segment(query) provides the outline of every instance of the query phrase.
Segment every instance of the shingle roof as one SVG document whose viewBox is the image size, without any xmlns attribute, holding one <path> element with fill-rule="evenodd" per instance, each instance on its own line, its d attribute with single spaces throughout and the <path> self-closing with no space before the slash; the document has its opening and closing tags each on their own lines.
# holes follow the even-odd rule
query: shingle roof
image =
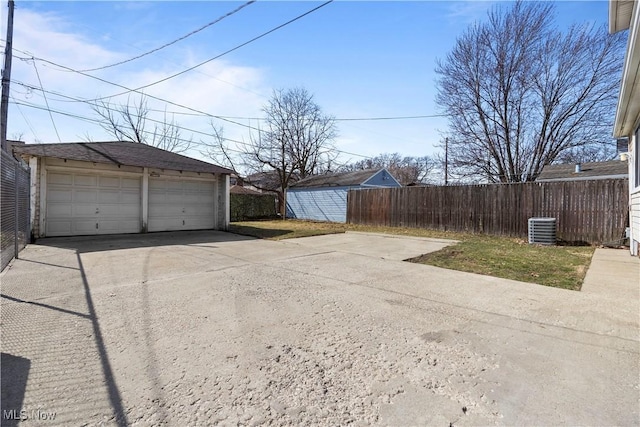
<svg viewBox="0 0 640 427">
<path fill-rule="evenodd" d="M 628 177 L 628 163 L 625 161 L 607 161 L 605 162 L 598 162 L 582 163 L 580 166 L 580 172 L 576 172 L 576 164 L 566 164 L 546 165 L 537 179 L 537 181 L 562 180 L 596 179 L 617 178 Z"/>
<path fill-rule="evenodd" d="M 362 184 L 382 169 L 368 169 L 366 170 L 362 170 L 350 172 L 319 175 L 305 178 L 290 186 L 292 188 L 322 187 L 341 186 L 353 186 Z"/>
<path fill-rule="evenodd" d="M 13 152 L 19 154 L 25 154 L 38 157 L 51 157 L 63 159 L 131 166 L 206 173 L 232 174 L 232 170 L 148 145 L 139 143 L 117 141 L 115 142 L 87 142 L 13 145 Z"/>
<path fill-rule="evenodd" d="M 235 194 L 256 195 L 265 195 L 269 194 L 270 195 L 269 193 L 262 193 L 258 191 L 245 187 L 243 187 L 238 185 L 234 185 L 230 187 L 230 193 Z"/>
</svg>

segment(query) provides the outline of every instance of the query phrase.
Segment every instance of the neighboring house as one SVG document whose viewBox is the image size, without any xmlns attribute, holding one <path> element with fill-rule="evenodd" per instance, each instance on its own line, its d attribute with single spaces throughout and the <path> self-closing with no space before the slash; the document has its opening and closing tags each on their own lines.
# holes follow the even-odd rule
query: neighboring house
<svg viewBox="0 0 640 427">
<path fill-rule="evenodd" d="M 263 195 L 265 194 L 261 192 L 248 187 L 240 186 L 242 185 L 235 184 L 230 187 L 230 194 L 254 195 Z"/>
<path fill-rule="evenodd" d="M 227 229 L 229 221 L 229 175 L 233 172 L 228 169 L 140 143 L 124 142 L 93 142 L 85 143 L 27 144 L 13 146 L 14 156 L 24 159 L 31 167 L 31 215 L 32 233 L 35 238 L 43 237 L 207 229 Z"/>
<path fill-rule="evenodd" d="M 628 165 L 626 161 L 614 160 L 616 161 L 593 162 L 578 164 L 557 164 L 544 166 L 542 171 L 536 180 L 538 182 L 569 181 L 603 179 L 615 179 L 628 178 L 629 174 Z"/>
<path fill-rule="evenodd" d="M 322 221 L 341 222 L 346 222 L 347 206 L 347 194 L 349 189 L 361 189 L 383 187 L 401 187 L 400 183 L 385 169 L 375 169 L 333 174 L 329 174 L 309 177 L 301 180 L 289 187 L 286 198 L 287 206 L 287 217 Z"/>
<path fill-rule="evenodd" d="M 275 193 L 280 192 L 281 188 L 279 179 L 277 171 L 268 171 L 266 172 L 260 172 L 249 175 L 243 179 L 243 187 L 251 188 L 261 192 L 273 192 Z"/>
<path fill-rule="evenodd" d="M 624 30 L 629 29 L 627 47 L 613 133 L 615 138 L 628 137 L 630 223 L 630 250 L 633 255 L 639 255 L 640 237 L 640 2 L 631 0 L 625 1 L 609 0 L 609 32 L 613 33 Z"/>
</svg>

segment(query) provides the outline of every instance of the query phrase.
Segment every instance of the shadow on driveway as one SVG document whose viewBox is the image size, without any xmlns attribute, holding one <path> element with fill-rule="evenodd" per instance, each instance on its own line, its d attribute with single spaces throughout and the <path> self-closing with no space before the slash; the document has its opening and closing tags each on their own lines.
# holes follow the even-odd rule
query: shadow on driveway
<svg viewBox="0 0 640 427">
<path fill-rule="evenodd" d="M 97 252 L 124 249 L 182 245 L 192 246 L 203 245 L 214 248 L 216 243 L 232 242 L 237 241 L 255 240 L 254 238 L 226 232 L 206 230 L 198 231 L 160 232 L 141 234 L 131 234 L 64 237 L 54 237 L 38 239 L 36 243 L 40 245 L 75 250 L 79 253 Z"/>
<path fill-rule="evenodd" d="M 13 427 L 18 425 L 21 419 L 23 404 L 27 381 L 31 364 L 30 360 L 25 358 L 2 352 L 0 356 L 1 393 L 2 413 L 0 420 L 0 424 L 7 427 Z"/>
</svg>

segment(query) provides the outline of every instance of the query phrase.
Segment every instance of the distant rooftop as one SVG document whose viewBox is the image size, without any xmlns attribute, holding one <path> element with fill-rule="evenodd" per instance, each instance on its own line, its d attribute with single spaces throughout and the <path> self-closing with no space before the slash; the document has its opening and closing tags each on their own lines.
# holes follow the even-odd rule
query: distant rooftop
<svg viewBox="0 0 640 427">
<path fill-rule="evenodd" d="M 322 187 L 341 186 L 355 186 L 363 184 L 374 175 L 383 169 L 380 169 L 371 169 L 340 173 L 336 173 L 312 176 L 301 180 L 290 186 L 292 188 Z"/>
<path fill-rule="evenodd" d="M 539 176 L 535 181 L 555 181 L 574 180 L 601 179 L 628 178 L 628 165 L 627 161 L 613 160 L 615 161 L 596 162 L 584 163 L 580 164 L 580 172 L 576 172 L 576 164 L 566 164 L 546 165 Z"/>
</svg>

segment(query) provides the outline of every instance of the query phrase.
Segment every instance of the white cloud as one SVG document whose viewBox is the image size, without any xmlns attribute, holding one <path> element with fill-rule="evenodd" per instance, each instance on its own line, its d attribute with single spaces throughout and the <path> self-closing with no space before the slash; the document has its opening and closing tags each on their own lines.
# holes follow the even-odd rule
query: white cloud
<svg viewBox="0 0 640 427">
<path fill-rule="evenodd" d="M 456 23 L 466 25 L 482 20 L 487 17 L 487 12 L 492 6 L 496 2 L 494 1 L 470 0 L 472 1 L 454 1 L 450 3 L 448 18 Z"/>
<path fill-rule="evenodd" d="M 23 57 L 35 56 L 75 69 L 92 68 L 126 59 L 132 55 L 103 47 L 104 36 L 96 34 L 95 40 L 72 31 L 73 24 L 58 14 L 42 14 L 22 9 L 16 16 L 14 47 L 31 55 L 16 51 L 12 69 L 12 101 L 36 104 L 44 108 L 45 100 L 40 91 L 25 88 L 18 83 L 23 83 L 36 87 L 40 86 L 33 62 L 19 59 Z M 249 116 L 259 115 L 261 106 L 266 100 L 259 94 L 271 92 L 264 87 L 264 72 L 259 69 L 218 60 L 187 73 L 146 89 L 146 93 L 216 115 Z M 172 75 L 206 59 L 203 54 L 186 50 L 168 60 L 161 52 L 124 65 L 90 73 L 130 88 L 136 88 Z M 76 98 L 94 98 L 123 92 L 122 88 L 74 73 L 44 62 L 35 61 L 44 89 Z M 24 106 L 10 105 L 9 136 L 23 133 L 26 142 L 58 142 L 49 113 Z M 94 140 L 111 139 L 98 125 L 55 114 L 54 120 L 62 141 L 76 141 L 87 135 Z M 46 95 L 51 109 L 96 119 L 96 113 L 86 103 L 75 103 L 51 94 Z M 207 132 L 210 128 L 210 118 L 176 115 L 175 119 L 183 126 Z M 236 140 L 249 132 L 244 128 L 229 124 L 225 128 L 225 135 Z M 149 99 L 149 108 L 179 112 L 178 107 Z M 127 97 L 123 96 L 111 100 L 118 103 L 126 103 Z M 183 136 L 189 137 L 189 133 L 183 130 Z"/>
</svg>

